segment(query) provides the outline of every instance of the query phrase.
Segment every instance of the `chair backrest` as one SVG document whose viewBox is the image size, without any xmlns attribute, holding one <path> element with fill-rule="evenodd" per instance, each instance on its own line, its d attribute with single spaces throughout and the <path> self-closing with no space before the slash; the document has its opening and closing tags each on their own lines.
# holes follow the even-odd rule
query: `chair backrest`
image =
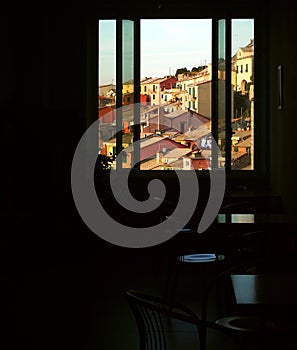
<svg viewBox="0 0 297 350">
<path fill-rule="evenodd" d="M 201 310 L 201 320 L 207 322 L 215 322 L 228 328 L 242 337 L 242 342 L 245 339 L 250 348 L 265 349 L 281 349 L 285 343 L 287 349 L 297 350 L 296 335 L 296 302 L 294 290 L 296 290 L 294 282 L 297 278 L 296 264 L 297 262 L 297 255 L 277 254 L 249 260 L 230 266 L 213 278 L 207 287 L 202 301 Z M 280 288 L 260 287 L 261 283 L 257 286 L 253 283 L 250 295 L 245 283 L 241 284 L 245 274 L 248 275 L 247 281 L 252 279 L 248 278 L 251 275 L 265 276 L 266 281 L 272 280 L 274 276 L 284 277 L 278 280 L 293 282 L 290 288 L 281 283 Z M 237 279 L 237 286 L 244 286 L 243 291 L 237 294 L 232 286 L 232 280 L 233 275 L 239 275 Z M 257 297 L 257 300 L 254 305 L 250 305 L 250 301 Z M 214 307 L 214 299 L 218 304 Z M 236 298 L 242 299 L 237 303 Z"/>
<path fill-rule="evenodd" d="M 138 327 L 140 346 L 140 350 L 167 350 L 176 348 L 173 343 L 175 340 L 176 331 L 174 327 L 176 320 L 182 321 L 191 326 L 197 331 L 195 345 L 191 344 L 191 349 L 195 349 L 206 350 L 206 332 L 207 328 L 212 328 L 234 338 L 230 341 L 235 344 L 235 349 L 242 349 L 242 344 L 237 342 L 239 340 L 230 333 L 218 325 L 210 323 L 204 323 L 197 314 L 193 312 L 190 308 L 180 303 L 168 301 L 163 298 L 141 291 L 129 290 L 125 292 L 125 296 L 128 301 L 135 318 Z M 185 344 L 182 345 L 186 348 Z"/>
<path fill-rule="evenodd" d="M 253 258 L 232 264 L 212 278 L 205 289 L 205 293 L 202 299 L 201 310 L 201 320 L 205 322 L 209 321 L 213 322 L 216 320 L 208 318 L 208 308 L 211 296 L 215 288 L 219 288 L 217 301 L 220 302 L 220 298 L 223 302 L 224 310 L 222 310 L 223 314 L 228 308 L 231 313 L 234 302 L 234 294 L 231 285 L 231 274 L 237 273 L 238 274 L 250 274 L 257 273 L 264 274 L 285 272 L 286 273 L 290 272 L 296 273 L 297 260 L 297 256 L 291 255 L 280 254 L 278 255 L 267 255 L 260 257 Z"/>
<path fill-rule="evenodd" d="M 129 290 L 125 294 L 136 320 L 139 334 L 140 346 L 140 350 L 163 350 L 167 349 L 168 338 L 165 332 L 170 330 L 170 321 L 173 319 L 180 320 L 194 325 L 199 324 L 199 319 L 191 310 L 184 306 L 179 304 L 170 302 L 162 298 L 141 291 Z"/>
<path fill-rule="evenodd" d="M 220 211 L 222 213 L 268 213 L 266 214 L 273 213 L 282 213 L 283 211 L 282 205 L 279 197 L 274 196 L 258 197 L 249 197 L 243 193 L 246 191 L 244 190 L 239 198 L 231 198 L 222 204 Z"/>
</svg>

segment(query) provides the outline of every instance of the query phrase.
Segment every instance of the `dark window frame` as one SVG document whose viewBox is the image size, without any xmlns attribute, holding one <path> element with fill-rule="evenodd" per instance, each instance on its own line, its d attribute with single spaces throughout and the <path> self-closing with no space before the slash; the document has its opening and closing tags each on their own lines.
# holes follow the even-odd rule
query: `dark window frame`
<svg viewBox="0 0 297 350">
<path fill-rule="evenodd" d="M 267 95 L 261 87 L 261 81 L 267 81 L 268 73 L 263 59 L 261 60 L 260 51 L 265 52 L 266 34 L 261 28 L 266 27 L 265 17 L 261 17 L 261 12 L 258 13 L 254 10 L 244 7 L 236 10 L 232 13 L 222 11 L 222 15 L 216 16 L 211 13 L 197 17 L 197 19 L 202 18 L 211 18 L 215 20 L 222 18 L 229 20 L 238 18 L 239 19 L 250 18 L 254 19 L 255 61 L 254 69 L 255 99 L 260 102 L 255 104 L 255 115 L 261 115 L 255 126 L 254 135 L 254 140 L 256 147 L 254 158 L 254 170 L 231 170 L 226 168 L 227 179 L 227 183 L 232 181 L 252 184 L 255 178 L 261 180 L 258 183 L 269 185 L 269 140 L 268 127 L 269 121 L 267 116 L 269 112 L 267 100 Z M 140 19 L 153 18 L 163 19 L 165 15 L 159 16 L 153 16 L 153 14 L 145 16 L 139 15 L 132 17 L 139 25 Z M 120 15 L 115 17 L 106 16 L 102 15 L 96 17 L 96 21 L 103 19 L 114 19 L 118 20 L 124 17 Z M 159 172 L 160 177 L 170 177 L 172 172 L 163 170 Z M 142 170 L 138 172 L 139 176 L 146 176 L 150 171 Z M 168 18 L 177 18 L 179 17 L 170 15 Z M 203 172 L 199 172 L 199 176 L 204 177 Z M 157 171 L 154 170 L 154 178 Z M 259 98 L 259 91 L 261 91 L 261 95 Z M 140 37 L 138 43 L 140 46 Z M 204 13 L 208 13 L 207 9 Z M 261 147 L 259 142 L 261 139 Z M 193 19 L 193 16 L 188 17 Z M 231 139 L 230 146 L 231 148 Z"/>
</svg>

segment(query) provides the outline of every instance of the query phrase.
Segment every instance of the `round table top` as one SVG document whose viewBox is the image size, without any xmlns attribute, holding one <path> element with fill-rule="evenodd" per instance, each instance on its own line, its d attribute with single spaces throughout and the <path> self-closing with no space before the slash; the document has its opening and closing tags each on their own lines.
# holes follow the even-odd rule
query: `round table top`
<svg viewBox="0 0 297 350">
<path fill-rule="evenodd" d="M 254 333 L 261 332 L 259 333 L 267 332 L 284 331 L 288 331 L 297 330 L 297 326 L 295 322 L 291 322 L 282 318 L 278 319 L 279 318 L 264 317 L 253 315 L 238 315 L 234 316 L 223 317 L 217 320 L 216 323 L 227 328 L 243 332 L 250 332 Z"/>
<path fill-rule="evenodd" d="M 190 254 L 182 255 L 178 257 L 178 261 L 182 262 L 191 263 L 206 263 L 220 261 L 225 259 L 225 256 L 212 253 L 192 253 L 194 254 Z"/>
</svg>

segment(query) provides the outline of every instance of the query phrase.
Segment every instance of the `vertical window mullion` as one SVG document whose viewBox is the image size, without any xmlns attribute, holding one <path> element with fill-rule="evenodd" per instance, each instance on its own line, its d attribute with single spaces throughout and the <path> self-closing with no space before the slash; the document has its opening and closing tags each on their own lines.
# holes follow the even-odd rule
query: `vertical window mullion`
<svg viewBox="0 0 297 350">
<path fill-rule="evenodd" d="M 226 65 L 225 69 L 226 71 L 226 89 L 225 93 L 226 99 L 225 103 L 226 109 L 226 152 L 225 156 L 226 162 L 225 169 L 228 174 L 231 170 L 231 146 L 232 130 L 231 121 L 232 115 L 231 94 L 232 90 L 231 79 L 231 40 L 232 36 L 231 27 L 231 20 L 229 17 L 226 21 Z"/>
<path fill-rule="evenodd" d="M 134 161 L 135 167 L 139 169 L 140 165 L 140 144 L 135 142 L 140 140 L 140 91 L 140 78 L 141 80 L 140 73 L 140 29 L 141 31 L 140 24 L 140 20 L 135 18 L 134 23 L 134 80 L 134 133 L 133 137 L 134 147 Z"/>
<path fill-rule="evenodd" d="M 122 68 L 123 60 L 123 19 L 117 19 L 116 22 L 116 97 L 117 95 L 116 102 L 116 130 L 119 130 L 116 134 L 116 155 L 117 155 L 121 152 L 122 148 L 122 96 L 123 66 Z M 120 158 L 116 157 L 116 168 L 118 169 L 122 168 L 122 163 Z"/>
<path fill-rule="evenodd" d="M 217 85 L 218 79 L 218 19 L 213 19 L 212 22 L 212 71 L 211 94 L 211 110 L 212 136 L 218 144 L 218 83 Z M 212 147 L 212 161 L 211 165 L 212 169 L 216 169 L 218 166 L 218 155 L 216 147 Z"/>
</svg>

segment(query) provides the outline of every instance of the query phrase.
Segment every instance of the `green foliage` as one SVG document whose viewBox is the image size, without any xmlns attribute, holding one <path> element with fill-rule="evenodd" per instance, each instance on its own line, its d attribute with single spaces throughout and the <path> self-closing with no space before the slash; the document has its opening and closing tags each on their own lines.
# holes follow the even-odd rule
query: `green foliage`
<svg viewBox="0 0 297 350">
<path fill-rule="evenodd" d="M 175 77 L 177 78 L 179 74 L 188 73 L 190 72 L 190 70 L 188 70 L 185 66 L 184 68 L 180 68 L 176 70 Z M 204 66 L 193 67 L 191 71 L 191 72 L 199 72 L 206 68 L 207 66 L 204 65 Z"/>
<path fill-rule="evenodd" d="M 191 71 L 192 72 L 199 72 L 206 68 L 207 66 L 204 65 L 204 66 L 193 67 Z"/>
<path fill-rule="evenodd" d="M 176 73 L 175 75 L 177 78 L 178 74 L 182 74 L 190 71 L 185 67 L 184 68 L 180 68 L 176 70 Z"/>
<path fill-rule="evenodd" d="M 234 95 L 234 107 L 238 112 L 241 111 L 242 116 L 249 116 L 250 114 L 250 103 L 249 99 L 248 94 L 244 95 L 241 94 L 241 92 L 235 92 Z"/>
<path fill-rule="evenodd" d="M 107 156 L 103 154 L 98 154 L 96 165 L 96 168 L 99 170 L 107 170 L 111 169 L 111 165 L 113 162 L 115 158 L 114 156 Z"/>
</svg>

